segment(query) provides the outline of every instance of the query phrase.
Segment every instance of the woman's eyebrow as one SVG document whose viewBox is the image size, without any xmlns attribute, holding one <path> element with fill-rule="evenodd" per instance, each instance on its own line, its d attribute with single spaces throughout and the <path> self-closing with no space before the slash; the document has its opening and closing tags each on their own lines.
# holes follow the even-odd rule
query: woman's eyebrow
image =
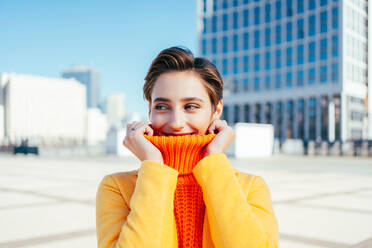
<svg viewBox="0 0 372 248">
<path fill-rule="evenodd" d="M 203 100 L 197 97 L 185 97 L 187 98 L 182 98 L 181 101 L 186 102 L 191 101 L 195 101 L 204 102 Z M 155 102 L 170 102 L 170 99 L 162 97 L 157 97 L 159 98 L 155 98 L 154 101 Z"/>
<path fill-rule="evenodd" d="M 170 102 L 170 100 L 166 98 L 161 97 L 157 97 L 159 98 L 154 99 L 154 102 Z"/>
<path fill-rule="evenodd" d="M 188 97 L 187 98 L 183 98 L 180 100 L 186 102 L 189 101 L 194 101 L 205 102 L 201 99 L 196 97 Z"/>
</svg>

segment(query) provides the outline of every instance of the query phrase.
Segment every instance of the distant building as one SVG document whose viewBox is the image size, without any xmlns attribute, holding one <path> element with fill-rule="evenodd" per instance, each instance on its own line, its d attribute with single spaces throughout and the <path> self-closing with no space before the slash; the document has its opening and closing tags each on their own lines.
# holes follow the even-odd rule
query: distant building
<svg viewBox="0 0 372 248">
<path fill-rule="evenodd" d="M 0 115 L 2 111 L 4 118 L 0 118 L 0 131 L 3 130 L 0 136 L 8 141 L 12 144 L 18 144 L 24 139 L 29 139 L 31 143 L 38 145 L 80 144 L 85 141 L 86 105 L 86 87 L 75 79 L 52 78 L 28 75 L 2 73 L 0 76 Z"/>
<path fill-rule="evenodd" d="M 92 67 L 81 65 L 77 65 L 79 66 L 75 66 L 70 69 L 63 72 L 62 75 L 63 78 L 74 78 L 86 86 L 87 94 L 87 107 L 90 108 L 94 108 L 98 107 L 99 102 L 100 92 L 99 77 L 97 72 L 91 68 Z"/>
<path fill-rule="evenodd" d="M 223 118 L 231 124 L 239 122 L 270 123 L 274 125 L 276 137 L 282 140 L 293 138 L 307 140 L 344 140 L 367 138 L 372 139 L 372 99 L 367 100 L 368 80 L 371 95 L 372 77 L 367 78 L 368 55 L 367 50 L 372 52 L 372 40 L 367 37 L 367 0 L 275 0 L 270 1 L 224 0 L 197 0 L 198 9 L 197 18 L 199 41 L 199 53 L 213 62 L 219 69 L 223 77 L 226 87 L 224 102 Z"/>
<path fill-rule="evenodd" d="M 122 123 L 126 113 L 125 106 L 125 95 L 122 93 L 116 93 L 114 94 L 107 95 L 105 107 L 108 123 L 108 128 L 115 127 L 117 128 L 122 127 Z"/>
<path fill-rule="evenodd" d="M 106 116 L 102 113 L 100 109 L 96 108 L 89 108 L 88 110 L 87 108 L 86 119 L 86 128 L 85 126 L 86 135 L 85 133 L 86 139 L 86 144 L 90 145 L 105 144 L 108 128 L 107 120 Z"/>
</svg>

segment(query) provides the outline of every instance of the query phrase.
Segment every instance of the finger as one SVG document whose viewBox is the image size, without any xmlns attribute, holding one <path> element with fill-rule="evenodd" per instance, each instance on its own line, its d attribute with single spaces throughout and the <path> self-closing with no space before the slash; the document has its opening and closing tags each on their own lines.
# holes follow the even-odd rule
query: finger
<svg viewBox="0 0 372 248">
<path fill-rule="evenodd" d="M 208 133 L 210 134 L 214 134 L 215 127 L 216 125 L 216 121 L 213 121 L 210 125 L 208 129 Z"/>
<path fill-rule="evenodd" d="M 144 134 L 151 135 L 149 136 L 153 136 L 154 131 L 153 130 L 149 125 L 145 125 L 145 129 Z"/>
<path fill-rule="evenodd" d="M 219 132 L 226 128 L 227 126 L 227 125 L 226 121 L 218 120 L 217 120 L 214 126 L 214 129 L 218 131 Z"/>
<path fill-rule="evenodd" d="M 136 122 L 135 126 L 133 127 L 137 129 L 142 127 L 144 124 L 144 122 L 140 121 L 141 122 Z"/>
</svg>

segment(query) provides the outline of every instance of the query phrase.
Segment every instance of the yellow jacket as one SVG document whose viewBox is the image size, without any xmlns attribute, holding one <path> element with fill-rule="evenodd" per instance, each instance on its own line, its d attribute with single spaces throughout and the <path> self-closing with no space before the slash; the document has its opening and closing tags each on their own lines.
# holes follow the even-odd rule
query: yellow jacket
<svg viewBox="0 0 372 248">
<path fill-rule="evenodd" d="M 173 199 L 177 181 L 178 171 L 162 164 L 148 160 L 144 160 L 138 171 L 123 172 L 108 175 L 103 178 L 98 188 L 96 200 L 96 220 L 98 248 L 105 248 L 113 247 L 118 248 L 177 248 L 177 234 L 173 208 Z M 266 183 L 261 177 L 240 172 L 233 169 L 224 153 L 216 153 L 203 158 L 193 169 L 193 173 L 203 192 L 203 196 L 206 207 L 203 228 L 203 248 L 278 248 L 278 223 L 273 211 L 270 193 Z"/>
</svg>

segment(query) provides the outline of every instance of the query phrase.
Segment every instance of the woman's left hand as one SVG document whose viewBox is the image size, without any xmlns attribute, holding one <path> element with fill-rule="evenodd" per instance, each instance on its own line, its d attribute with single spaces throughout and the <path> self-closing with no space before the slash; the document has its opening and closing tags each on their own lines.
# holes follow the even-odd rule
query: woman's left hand
<svg viewBox="0 0 372 248">
<path fill-rule="evenodd" d="M 207 156 L 214 153 L 224 153 L 235 138 L 234 130 L 229 126 L 225 120 L 220 120 L 220 119 L 213 121 L 210 125 L 207 132 L 210 134 L 214 134 L 216 129 L 218 132 L 216 136 L 212 141 L 205 149 L 205 155 L 203 156 Z"/>
</svg>

